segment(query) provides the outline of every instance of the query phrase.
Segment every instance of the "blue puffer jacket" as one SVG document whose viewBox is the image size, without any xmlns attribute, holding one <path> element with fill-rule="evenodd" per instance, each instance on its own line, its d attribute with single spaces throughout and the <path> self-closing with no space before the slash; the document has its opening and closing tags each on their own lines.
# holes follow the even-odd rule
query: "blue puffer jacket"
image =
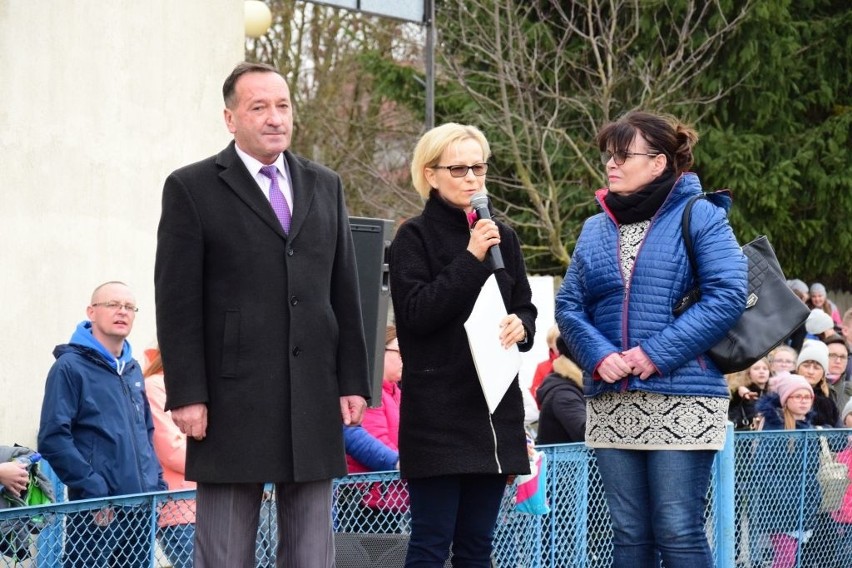
<svg viewBox="0 0 852 568">
<path fill-rule="evenodd" d="M 641 390 L 663 394 L 728 397 L 729 393 L 723 376 L 704 353 L 722 338 L 744 311 L 747 294 L 747 260 L 737 243 L 726 217 L 731 198 L 724 193 L 711 194 L 708 200 L 698 200 L 692 208 L 690 228 L 701 287 L 701 299 L 675 320 L 671 309 L 695 284 L 682 236 L 681 226 L 682 214 L 688 199 L 703 190 L 696 174 L 686 173 L 681 176 L 654 217 L 637 254 L 632 274 L 621 274 L 618 224 L 603 202 L 606 189 L 597 192 L 597 200 L 605 210 L 585 222 L 565 278 L 556 298 L 556 318 L 562 335 L 579 365 L 584 369 L 585 396 L 596 396 L 606 391 Z M 639 344 L 660 372 L 643 381 L 634 375 L 611 385 L 593 375 L 601 361 L 612 352 L 623 352 Z M 625 285 L 629 278 L 629 292 Z"/>
</svg>

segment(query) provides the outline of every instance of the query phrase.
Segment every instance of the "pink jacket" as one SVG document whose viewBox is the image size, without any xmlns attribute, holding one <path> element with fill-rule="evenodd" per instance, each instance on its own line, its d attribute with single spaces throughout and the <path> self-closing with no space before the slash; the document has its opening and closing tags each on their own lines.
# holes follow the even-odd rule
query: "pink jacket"
<svg viewBox="0 0 852 568">
<path fill-rule="evenodd" d="M 847 488 L 840 508 L 836 511 L 832 512 L 831 515 L 835 521 L 839 523 L 852 524 L 852 483 Z M 850 479 L 852 479 L 852 447 L 849 447 L 837 453 L 836 458 L 838 462 L 847 465 Z"/>
<path fill-rule="evenodd" d="M 399 413 L 401 392 L 396 383 L 384 381 L 382 387 L 382 406 L 378 408 L 367 408 L 362 423 L 362 427 L 388 447 L 398 452 Z M 371 471 L 348 455 L 347 462 L 349 473 L 357 473 Z"/>
<path fill-rule="evenodd" d="M 145 378 L 145 387 L 151 410 L 154 426 L 153 447 L 162 467 L 164 477 L 171 491 L 195 489 L 197 483 L 185 480 L 186 437 L 171 420 L 171 413 L 163 410 L 166 399 L 163 374 L 155 374 Z M 158 521 L 159 526 L 170 526 L 195 522 L 195 500 L 168 501 L 162 507 Z"/>
</svg>

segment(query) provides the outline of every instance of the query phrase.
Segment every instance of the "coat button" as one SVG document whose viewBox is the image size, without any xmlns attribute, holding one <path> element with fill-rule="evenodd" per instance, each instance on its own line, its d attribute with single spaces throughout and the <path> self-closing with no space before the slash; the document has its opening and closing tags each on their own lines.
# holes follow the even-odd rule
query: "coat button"
<svg viewBox="0 0 852 568">
<path fill-rule="evenodd" d="M 298 298 L 295 296 L 291 296 L 290 301 L 291 306 L 296 306 L 299 302 Z"/>
<path fill-rule="evenodd" d="M 294 254 L 294 250 L 292 248 L 288 248 L 287 251 L 287 255 L 289 256 L 293 256 Z"/>
<path fill-rule="evenodd" d="M 295 347 L 292 349 L 292 353 L 294 357 L 298 357 L 299 356 L 301 352 L 301 348 L 299 347 Z"/>
</svg>

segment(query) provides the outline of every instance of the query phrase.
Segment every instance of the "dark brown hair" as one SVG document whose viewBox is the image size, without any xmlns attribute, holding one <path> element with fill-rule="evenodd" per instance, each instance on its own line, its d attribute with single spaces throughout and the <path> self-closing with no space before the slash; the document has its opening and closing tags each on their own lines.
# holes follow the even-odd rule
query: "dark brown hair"
<svg viewBox="0 0 852 568">
<path fill-rule="evenodd" d="M 692 148 L 698 142 L 698 135 L 695 130 L 669 115 L 661 115 L 640 111 L 633 111 L 624 115 L 617 120 L 604 126 L 597 135 L 596 142 L 601 151 L 627 151 L 638 133 L 648 142 L 649 152 L 662 152 L 668 159 L 667 169 L 673 169 L 677 176 L 688 170 L 694 163 Z"/>
<path fill-rule="evenodd" d="M 274 73 L 283 76 L 276 68 L 264 63 L 248 62 L 245 61 L 238 64 L 232 71 L 226 79 L 223 85 L 223 96 L 226 108 L 232 108 L 234 101 L 236 84 L 239 78 L 248 73 Z"/>
</svg>

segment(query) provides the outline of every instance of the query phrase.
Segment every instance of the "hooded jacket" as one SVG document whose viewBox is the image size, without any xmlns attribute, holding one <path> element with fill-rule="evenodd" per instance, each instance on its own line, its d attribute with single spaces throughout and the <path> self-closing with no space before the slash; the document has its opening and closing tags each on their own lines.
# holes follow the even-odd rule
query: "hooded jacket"
<svg viewBox="0 0 852 568">
<path fill-rule="evenodd" d="M 669 395 L 728 397 L 729 393 L 724 377 L 705 352 L 720 340 L 744 311 L 747 295 L 747 262 L 726 219 L 731 200 L 727 193 L 714 193 L 696 202 L 691 212 L 690 229 L 699 274 L 697 280 L 692 273 L 682 235 L 682 215 L 689 198 L 702 192 L 700 181 L 694 173 L 685 173 L 677 181 L 663 204 L 652 218 L 630 274 L 622 274 L 619 244 L 619 226 L 603 200 L 606 190 L 599 191 L 596 198 L 605 211 L 587 219 L 584 225 L 563 283 L 556 297 L 556 318 L 562 335 L 575 360 L 583 370 L 586 395 L 594 397 L 606 391 L 639 390 Z M 592 376 L 604 358 L 640 345 L 658 371 L 646 381 L 634 375 L 611 384 Z M 693 286 L 700 281 L 701 299 L 676 318 L 671 311 Z"/>
<path fill-rule="evenodd" d="M 563 355 L 554 361 L 554 372 L 547 376 L 536 392 L 536 398 L 540 411 L 536 444 L 559 444 L 585 441 L 586 411 L 586 404 L 582 388 L 582 371 L 572 362 Z"/>
<path fill-rule="evenodd" d="M 126 340 L 120 357 L 113 356 L 92 334 L 90 321 L 84 321 L 78 325 L 69 343 L 57 346 L 53 353 L 56 359 L 47 376 L 38 437 L 38 450 L 54 469 L 59 478 L 68 488 L 69 499 L 73 500 L 149 492 L 167 489 L 152 443 L 153 423 L 139 364 L 133 359 L 130 345 Z"/>
</svg>

